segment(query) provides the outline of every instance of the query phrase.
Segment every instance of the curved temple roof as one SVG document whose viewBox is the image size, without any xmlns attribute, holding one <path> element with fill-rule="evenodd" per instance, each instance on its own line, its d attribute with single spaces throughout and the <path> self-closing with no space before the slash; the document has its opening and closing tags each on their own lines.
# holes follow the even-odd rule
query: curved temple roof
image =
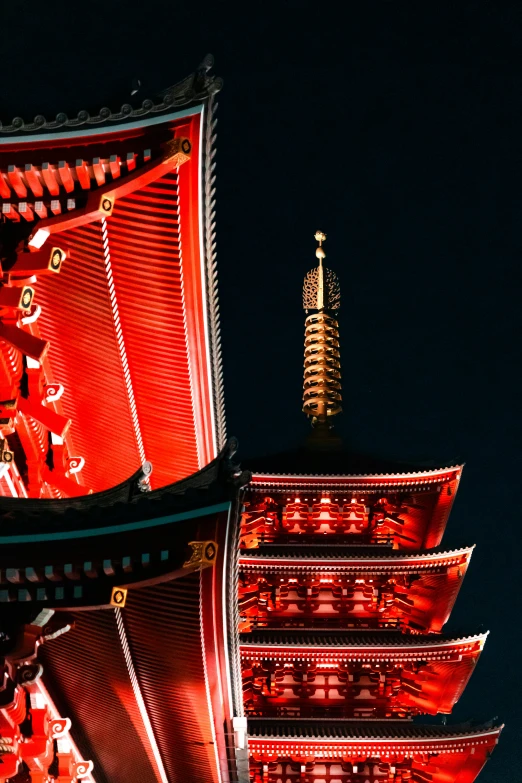
<svg viewBox="0 0 522 783">
<path fill-rule="evenodd" d="M 410 741 L 431 739 L 438 743 L 445 744 L 453 741 L 463 745 L 465 741 L 470 745 L 483 739 L 497 738 L 503 726 L 439 725 L 422 725 L 390 721 L 346 721 L 340 722 L 325 720 L 314 722 L 301 721 L 297 722 L 277 720 L 270 721 L 266 719 L 249 719 L 249 736 L 253 738 L 270 738 L 274 740 L 310 739 L 318 742 L 323 741 L 332 742 L 348 739 L 373 742 L 384 741 L 391 744 L 401 744 L 401 741 Z"/>
<path fill-rule="evenodd" d="M 228 703 L 226 658 L 227 630 L 223 626 L 226 567 L 234 541 L 228 533 L 230 515 L 240 487 L 250 478 L 231 460 L 238 444 L 232 438 L 216 459 L 197 473 L 172 485 L 141 494 L 136 484 L 143 478 L 136 475 L 113 491 L 73 499 L 45 500 L 0 498 L 0 509 L 20 506 L 20 515 L 4 515 L 0 559 L 0 601 L 4 632 L 24 619 L 34 636 L 36 618 L 57 611 L 57 617 L 67 618 L 68 633 L 47 635 L 38 659 L 45 665 L 42 680 L 49 695 L 45 707 L 70 720 L 79 756 L 94 762 L 90 783 L 108 783 L 122 779 L 131 783 L 165 783 L 179 778 L 197 783 L 225 783 L 228 778 L 231 709 Z M 48 511 L 40 517 L 40 528 L 27 535 L 20 518 L 40 505 Z M 19 727 L 14 725 L 7 736 L 19 737 Z M 124 592 L 126 598 L 118 603 L 114 595 Z"/>
<path fill-rule="evenodd" d="M 369 776 L 368 771 L 379 766 L 379 776 L 391 768 L 401 767 L 410 776 L 405 779 L 442 783 L 457 780 L 461 783 L 473 783 L 497 743 L 502 727 L 493 725 L 477 726 L 463 725 L 457 726 L 415 725 L 407 722 L 387 721 L 345 721 L 341 723 L 329 720 L 315 721 L 283 721 L 279 719 L 249 719 L 248 724 L 250 760 L 258 769 L 264 764 L 291 768 L 292 763 L 305 765 L 310 779 L 315 780 L 314 769 L 318 764 L 317 779 L 321 779 L 327 765 L 338 774 L 342 764 L 344 770 L 354 770 L 362 781 Z"/>
<path fill-rule="evenodd" d="M 398 717 L 404 720 L 416 714 L 451 713 L 455 704 L 461 697 L 483 649 L 487 634 L 457 639 L 444 635 L 428 636 L 403 634 L 391 631 L 345 630 L 340 629 L 325 631 L 319 628 L 312 631 L 289 629 L 276 631 L 255 629 L 251 634 L 240 634 L 240 649 L 244 686 L 248 691 L 248 714 L 264 716 L 291 714 L 291 709 L 300 711 L 293 717 L 319 717 L 350 716 L 350 710 L 364 708 L 367 717 Z M 354 689 L 344 689 L 338 672 L 350 670 L 352 683 L 370 670 L 380 675 L 383 669 L 394 677 L 392 702 L 387 702 L 384 689 L 373 680 Z M 276 685 L 273 693 L 264 693 L 259 683 L 274 669 Z M 307 687 L 302 691 L 294 679 L 303 670 L 310 674 Z M 327 680 L 333 694 L 322 691 L 323 677 Z M 280 709 L 283 693 L 290 711 Z"/>
<path fill-rule="evenodd" d="M 438 548 L 421 552 L 415 552 L 392 549 L 388 546 L 354 547 L 349 545 L 333 547 L 326 545 L 307 545 L 301 546 L 293 544 L 286 547 L 282 545 L 266 545 L 255 549 L 243 551 L 240 555 L 240 565 L 255 567 L 265 561 L 267 565 L 276 564 L 292 568 L 295 564 L 316 565 L 327 567 L 337 565 L 348 568 L 353 567 L 367 567 L 392 568 L 394 572 L 403 568 L 422 569 L 444 567 L 451 565 L 468 563 L 474 547 L 449 550 Z"/>
<path fill-rule="evenodd" d="M 239 587 L 245 609 L 250 604 L 250 614 L 268 624 L 274 623 L 319 622 L 322 617 L 318 614 L 304 616 L 293 598 L 289 597 L 281 601 L 281 609 L 266 614 L 266 603 L 263 597 L 268 585 L 283 584 L 290 586 L 312 578 L 327 602 L 332 591 L 328 584 L 334 579 L 349 580 L 354 576 L 390 581 L 393 594 L 393 616 L 405 623 L 426 632 L 439 632 L 448 619 L 463 581 L 472 552 L 471 548 L 446 551 L 415 552 L 394 550 L 384 546 L 375 546 L 369 550 L 362 547 L 287 547 L 265 545 L 257 549 L 242 551 L 238 561 L 240 573 L 246 585 Z M 367 608 L 376 624 L 384 622 L 385 613 L 377 611 L 376 605 Z M 404 587 L 398 588 L 397 583 L 402 580 Z"/>
<path fill-rule="evenodd" d="M 88 531 L 102 535 L 109 519 L 111 529 L 119 525 L 128 526 L 134 522 L 157 518 L 164 514 L 191 509 L 194 503 L 210 505 L 229 499 L 234 484 L 247 482 L 250 476 L 249 472 L 242 472 L 232 460 L 237 448 L 237 439 L 229 438 L 225 446 L 214 460 L 197 472 L 181 480 L 149 492 L 144 491 L 146 476 L 142 469 L 125 481 L 108 490 L 74 498 L 43 499 L 0 497 L 0 543 L 4 546 L 25 542 L 30 545 L 38 541 L 85 537 Z"/>
<path fill-rule="evenodd" d="M 343 466 L 343 461 L 337 460 L 335 466 L 336 470 L 329 471 L 327 462 L 322 459 L 320 465 L 316 465 L 317 471 L 313 473 L 314 463 L 309 464 L 308 469 L 299 470 L 296 464 L 294 472 L 278 472 L 274 464 L 274 471 L 261 471 L 257 460 L 247 460 L 243 463 L 252 470 L 254 484 L 275 490 L 286 491 L 290 488 L 334 488 L 353 487 L 367 492 L 375 488 L 392 487 L 414 489 L 460 479 L 463 465 L 440 468 L 424 468 L 391 463 L 364 464 L 365 466 L 351 464 L 349 460 Z"/>
<path fill-rule="evenodd" d="M 10 124 L 0 123 L 0 137 L 4 136 L 8 138 L 22 134 L 51 133 L 90 128 L 108 127 L 112 124 L 133 121 L 170 112 L 175 109 L 192 105 L 205 100 L 211 95 L 220 92 L 223 80 L 209 73 L 214 63 L 212 55 L 207 55 L 196 72 L 164 91 L 153 99 L 147 98 L 142 101 L 141 106 L 134 106 L 125 102 L 117 112 L 105 106 L 93 115 L 82 109 L 75 118 L 69 118 L 65 112 L 59 112 L 54 120 L 48 120 L 42 115 L 36 115 L 32 122 L 26 122 L 22 117 L 15 117 Z"/>
<path fill-rule="evenodd" d="M 122 481 L 146 459 L 154 464 L 150 485 L 158 488 L 192 474 L 212 460 L 224 443 L 225 433 L 215 260 L 214 199 L 215 94 L 222 82 L 209 74 L 211 61 L 207 59 L 197 72 L 162 95 L 135 108 L 125 105 L 115 114 L 103 108 L 96 117 L 81 111 L 75 121 L 61 115 L 49 123 L 39 116 L 29 125 L 18 120 L 0 130 L 0 206 L 5 222 L 0 241 L 4 240 L 4 286 L 14 284 L 8 267 L 27 265 L 49 247 L 60 246 L 68 253 L 59 274 L 37 275 L 33 308 L 18 330 L 44 341 L 34 358 L 44 384 L 61 384 L 64 392 L 51 400 L 21 399 L 14 420 L 15 437 L 8 441 L 16 462 L 0 480 L 1 494 L 23 494 L 25 486 L 31 496 L 53 497 L 104 490 Z M 31 435 L 40 406 L 64 416 L 61 432 L 55 433 L 65 444 L 65 455 L 84 459 L 82 473 L 63 471 L 54 438 L 54 466 L 49 470 L 46 439 Z M 29 242 L 24 252 L 13 250 L 13 239 Z M 13 347 L 1 341 L 8 365 Z M 0 336 L 9 341 L 11 334 L 5 329 Z"/>
<path fill-rule="evenodd" d="M 265 650 L 270 648 L 291 650 L 305 648 L 310 649 L 312 655 L 324 654 L 324 650 L 334 653 L 338 650 L 345 654 L 349 651 L 355 656 L 361 655 L 361 651 L 370 651 L 370 655 L 384 647 L 385 656 L 404 653 L 410 656 L 420 650 L 423 655 L 440 655 L 446 649 L 460 649 L 482 647 L 487 637 L 487 632 L 472 636 L 454 637 L 447 635 L 433 636 L 411 635 L 387 631 L 358 631 L 338 629 L 334 631 L 323 632 L 319 629 L 311 631 L 288 629 L 279 632 L 258 629 L 251 633 L 241 635 L 241 647 L 248 651 L 250 647 Z"/>
</svg>

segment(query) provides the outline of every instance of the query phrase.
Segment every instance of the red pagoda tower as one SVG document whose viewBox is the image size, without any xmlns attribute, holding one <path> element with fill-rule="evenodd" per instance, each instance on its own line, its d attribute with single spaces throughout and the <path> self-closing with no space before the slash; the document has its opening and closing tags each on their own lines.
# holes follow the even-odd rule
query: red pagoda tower
<svg viewBox="0 0 522 783">
<path fill-rule="evenodd" d="M 462 472 L 462 465 L 427 470 L 371 460 L 345 452 L 330 423 L 341 410 L 340 356 L 337 314 L 341 303 L 338 277 L 323 265 L 325 234 L 316 233 L 318 266 L 309 272 L 304 281 L 305 341 L 303 408 L 313 427 L 305 448 L 252 462 L 253 478 L 246 492 L 241 522 L 238 573 L 239 654 L 249 774 L 243 777 L 253 783 L 472 783 L 498 741 L 500 726 L 421 725 L 414 718 L 424 715 L 449 714 L 465 688 L 485 642 L 485 633 L 455 638 L 441 632 L 455 604 L 473 549 L 444 550 L 440 544 Z"/>
<path fill-rule="evenodd" d="M 345 451 L 330 425 L 341 410 L 340 354 L 337 320 L 341 294 L 336 276 L 324 266 L 323 234 L 318 231 L 317 266 L 305 278 L 304 305 L 306 309 L 304 411 L 314 424 L 305 447 L 256 461 L 245 471 L 234 460 L 238 442 L 225 434 L 215 247 L 215 97 L 221 86 L 207 57 L 195 73 L 141 105 L 67 115 L 0 126 L 0 779 L 0 783 L 458 783 L 473 782 L 497 742 L 501 726 L 419 724 L 422 715 L 449 714 L 463 691 L 485 643 L 485 633 L 455 638 L 443 632 L 471 558 L 472 548 L 445 551 L 440 545 L 463 467 L 427 469 L 374 460 Z"/>
</svg>

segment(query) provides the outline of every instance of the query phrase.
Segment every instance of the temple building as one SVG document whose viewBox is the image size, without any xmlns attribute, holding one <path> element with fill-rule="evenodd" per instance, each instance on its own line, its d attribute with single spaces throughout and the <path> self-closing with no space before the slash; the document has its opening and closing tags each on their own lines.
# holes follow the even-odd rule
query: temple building
<svg viewBox="0 0 522 783">
<path fill-rule="evenodd" d="M 193 75 L 137 107 L 36 119 L 0 126 L 0 431 L 0 761 L 1 783 L 473 783 L 497 743 L 501 725 L 456 724 L 423 716 L 449 715 L 464 691 L 486 641 L 486 633 L 445 634 L 474 548 L 446 549 L 441 542 L 462 473 L 462 465 L 431 467 L 397 464 L 346 450 L 333 425 L 342 407 L 339 329 L 340 287 L 336 274 L 325 266 L 324 233 L 317 232 L 316 265 L 304 278 L 303 305 L 306 310 L 303 409 L 311 424 L 307 442 L 294 450 L 237 464 L 237 440 L 226 437 L 215 250 L 215 108 L 220 85 L 208 57 Z"/>
</svg>

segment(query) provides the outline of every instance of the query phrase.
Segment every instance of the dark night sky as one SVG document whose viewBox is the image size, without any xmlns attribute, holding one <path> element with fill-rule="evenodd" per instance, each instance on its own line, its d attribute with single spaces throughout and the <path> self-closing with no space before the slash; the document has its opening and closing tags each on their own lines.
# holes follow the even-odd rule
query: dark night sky
<svg viewBox="0 0 522 783">
<path fill-rule="evenodd" d="M 315 263 L 313 234 L 318 227 L 328 233 L 327 262 L 340 274 L 343 296 L 341 326 L 345 412 L 338 428 L 357 448 L 402 457 L 465 458 L 467 467 L 444 542 L 478 544 L 449 627 L 469 632 L 485 627 L 492 631 L 481 661 L 455 714 L 456 719 L 501 717 L 507 725 L 499 747 L 479 781 L 516 780 L 521 700 L 521 510 L 518 484 L 521 470 L 520 270 L 522 189 L 522 6 L 517 2 L 398 2 L 242 4 L 119 3 L 94 0 L 88 3 L 1 2 L 2 76 L 0 118 L 23 117 L 111 105 L 114 109 L 127 100 L 133 75 L 143 80 L 142 98 L 186 76 L 209 50 L 226 85 L 220 97 L 218 152 L 218 235 L 228 429 L 239 437 L 243 456 L 278 450 L 296 444 L 308 428 L 300 409 L 303 323 L 300 297 L 303 274 Z"/>
</svg>

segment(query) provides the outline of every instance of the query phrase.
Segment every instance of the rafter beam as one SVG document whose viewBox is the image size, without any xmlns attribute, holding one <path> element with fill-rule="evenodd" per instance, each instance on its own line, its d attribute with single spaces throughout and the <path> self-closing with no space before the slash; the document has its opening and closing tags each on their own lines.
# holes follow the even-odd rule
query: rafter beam
<svg viewBox="0 0 522 783">
<path fill-rule="evenodd" d="M 20 397 L 18 408 L 23 413 L 30 416 L 51 432 L 56 434 L 64 438 L 71 424 L 71 420 L 59 414 L 55 411 L 31 400 Z"/>
<path fill-rule="evenodd" d="M 36 198 L 41 198 L 43 195 L 43 188 L 39 177 L 39 173 L 37 169 L 31 164 L 26 164 L 24 173 L 25 179 L 31 190 L 33 194 Z"/>
<path fill-rule="evenodd" d="M 11 198 L 11 191 L 7 183 L 6 177 L 4 173 L 0 172 L 0 197 L 5 198 Z"/>
<path fill-rule="evenodd" d="M 111 174 L 114 179 L 120 177 L 121 171 L 120 167 L 121 165 L 119 156 L 115 155 L 111 155 L 109 159 L 109 166 Z"/>
<path fill-rule="evenodd" d="M 35 218 L 32 206 L 26 202 L 20 202 L 18 206 L 19 210 L 19 214 L 26 220 L 31 223 Z"/>
<path fill-rule="evenodd" d="M 89 190 L 91 186 L 91 182 L 90 178 L 89 169 L 87 163 L 81 159 L 77 159 L 75 165 L 76 175 L 82 189 Z"/>
<path fill-rule="evenodd" d="M 51 470 L 46 466 L 41 469 L 42 479 L 51 486 L 56 488 L 68 497 L 75 497 L 84 496 L 86 493 L 86 487 L 67 477 L 57 469 Z"/>
<path fill-rule="evenodd" d="M 67 193 L 73 192 L 75 185 L 71 170 L 68 163 L 63 160 L 59 162 L 58 169 L 61 181 Z"/>
<path fill-rule="evenodd" d="M 50 346 L 50 343 L 12 324 L 7 324 L 0 321 L 0 339 L 4 340 L 22 353 L 40 362 L 42 362 Z"/>
<path fill-rule="evenodd" d="M 35 211 L 39 218 L 43 219 L 47 217 L 48 213 L 47 207 L 45 206 L 43 201 L 36 201 L 35 204 Z"/>
<path fill-rule="evenodd" d="M 8 165 L 7 175 L 10 183 L 13 188 L 18 196 L 24 200 L 27 196 L 27 189 L 21 175 L 21 173 L 18 167 L 14 165 Z"/>
<path fill-rule="evenodd" d="M 43 162 L 41 169 L 43 178 L 46 186 L 49 192 L 53 196 L 59 195 L 60 190 L 58 181 L 57 180 L 54 168 L 49 162 Z"/>
<path fill-rule="evenodd" d="M 19 253 L 16 260 L 9 273 L 13 277 L 21 276 L 26 277 L 27 275 L 40 274 L 46 272 L 52 272 L 56 273 L 60 271 L 62 263 L 68 256 L 68 252 L 61 242 L 59 247 L 47 247 L 39 251 Z"/>
<path fill-rule="evenodd" d="M 105 173 L 102 161 L 99 157 L 93 158 L 92 166 L 94 175 L 97 183 L 101 188 L 105 183 Z"/>
<path fill-rule="evenodd" d="M 6 216 L 9 219 L 15 222 L 19 222 L 20 218 L 17 210 L 13 204 L 9 203 L 2 203 L 2 214 Z"/>
</svg>

